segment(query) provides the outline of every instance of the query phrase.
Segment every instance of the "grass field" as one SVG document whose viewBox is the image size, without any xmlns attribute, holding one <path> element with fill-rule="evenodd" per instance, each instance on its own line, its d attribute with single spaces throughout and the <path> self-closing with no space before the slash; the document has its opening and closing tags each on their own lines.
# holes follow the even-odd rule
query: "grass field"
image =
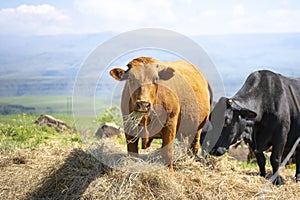
<svg viewBox="0 0 300 200">
<path fill-rule="evenodd" d="M 0 105 L 18 105 L 35 109 L 34 113 L 63 114 L 72 114 L 73 109 L 80 110 L 92 109 L 99 110 L 103 110 L 111 106 L 111 99 L 105 99 L 81 98 L 79 101 L 81 101 L 80 105 L 76 104 L 72 105 L 72 98 L 74 97 L 68 96 L 12 96 L 10 97 L 0 97 Z M 78 98 L 76 98 L 77 102 L 78 102 Z"/>
<path fill-rule="evenodd" d="M 49 112 L 53 113 L 70 113 L 71 111 L 71 97 L 61 96 L 14 96 L 12 97 L 1 97 L 0 100 L 0 104 L 23 105 L 21 106 L 29 107 L 33 107 L 35 108 L 37 113 L 45 113 Z"/>
<path fill-rule="evenodd" d="M 23 113 L 24 114 L 10 115 L 1 115 L 0 122 L 0 154 L 8 154 L 16 151 L 19 149 L 30 149 L 35 148 L 49 140 L 58 140 L 62 142 L 73 141 L 81 141 L 80 135 L 76 134 L 67 133 L 62 135 L 53 128 L 40 126 L 34 123 L 38 119 L 39 115 L 30 115 Z M 68 115 L 55 115 L 55 117 L 59 119 L 64 121 L 72 126 L 72 116 Z"/>
<path fill-rule="evenodd" d="M 36 126 L 33 122 L 39 115 L 19 114 L 21 115 L 12 115 L 0 116 L 0 193 L 1 199 L 225 199 L 284 199 L 295 200 L 300 198 L 299 184 L 294 181 L 295 167 L 282 168 L 280 172 L 285 181 L 281 187 L 274 186 L 266 179 L 259 176 L 258 167 L 254 164 L 249 164 L 239 161 L 227 154 L 221 158 L 210 157 L 197 160 L 189 156 L 179 148 L 175 147 L 175 153 L 174 172 L 169 171 L 167 167 L 161 164 L 160 159 L 156 154 L 150 154 L 153 149 L 141 151 L 143 155 L 140 159 L 134 159 L 126 156 L 126 147 L 123 136 L 104 139 L 83 140 L 81 134 L 72 132 L 56 132 L 53 128 Z M 65 122 L 72 123 L 72 115 L 54 115 Z M 111 119 L 111 115 L 106 113 L 100 116 L 101 120 Z M 268 164 L 267 169 L 268 177 L 270 177 L 271 169 Z"/>
</svg>

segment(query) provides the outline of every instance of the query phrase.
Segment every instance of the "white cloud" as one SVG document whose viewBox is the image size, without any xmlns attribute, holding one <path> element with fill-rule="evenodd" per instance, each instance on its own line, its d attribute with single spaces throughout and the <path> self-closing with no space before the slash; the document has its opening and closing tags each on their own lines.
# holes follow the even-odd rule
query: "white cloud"
<svg viewBox="0 0 300 200">
<path fill-rule="evenodd" d="M 4 33 L 35 34 L 58 34 L 67 31 L 66 27 L 70 21 L 69 17 L 62 12 L 58 10 L 54 7 L 50 5 L 46 4 L 40 5 L 21 5 L 15 8 L 6 8 L 0 10 L 0 20 L 1 32 Z"/>
<path fill-rule="evenodd" d="M 239 15 L 244 15 L 245 13 L 245 9 L 243 5 L 239 4 L 240 5 L 235 5 L 233 8 L 233 14 L 236 15 L 241 16 Z"/>
<path fill-rule="evenodd" d="M 249 3 L 238 4 L 228 3 L 226 6 L 213 2 L 190 0 L 154 0 L 150 1 L 146 0 L 73 0 L 73 4 L 62 10 L 48 4 L 38 5 L 21 5 L 15 8 L 9 8 L 0 10 L 0 33 L 12 33 L 39 34 L 76 33 L 88 33 L 109 31 L 122 32 L 142 28 L 161 28 L 174 30 L 187 35 L 204 34 L 252 33 L 263 32 L 289 32 L 300 31 L 300 12 L 295 7 L 291 8 L 291 1 L 287 0 L 281 0 L 275 4 L 262 3 L 258 5 Z M 288 8 L 282 4 L 289 4 Z"/>
<path fill-rule="evenodd" d="M 281 3 L 286 6 L 289 4 L 289 0 L 281 0 Z"/>
<path fill-rule="evenodd" d="M 90 18 L 96 18 L 101 19 L 101 22 L 98 21 L 99 26 L 115 31 L 120 31 L 140 26 L 149 26 L 162 25 L 166 23 L 172 23 L 175 18 L 174 14 L 171 9 L 172 4 L 172 0 L 157 0 L 147 1 L 139 0 L 141 1 L 129 0 L 115 0 L 111 1 L 103 0 L 87 0 L 83 1 L 79 0 L 75 0 L 75 7 L 81 14 Z"/>
<path fill-rule="evenodd" d="M 205 3 L 202 1 L 195 1 L 191 0 L 187 3 L 182 0 L 155 0 L 149 1 L 141 0 L 137 1 L 133 0 L 114 0 L 110 1 L 104 0 L 75 0 L 75 7 L 83 15 L 90 19 L 95 18 L 94 20 L 81 22 L 86 24 L 86 31 L 117 31 L 122 32 L 139 28 L 151 27 L 171 29 L 188 35 L 199 34 L 217 34 L 240 33 L 271 32 L 280 32 L 297 31 L 299 26 L 298 14 L 288 10 L 281 12 L 273 10 L 267 6 L 258 11 L 256 5 L 246 4 L 238 4 L 228 5 L 226 9 L 220 5 Z M 284 23 L 284 18 L 289 18 L 290 23 Z M 281 1 L 288 2 L 286 0 Z"/>
<path fill-rule="evenodd" d="M 115 17 L 122 18 L 130 18 L 128 19 L 136 18 L 140 16 L 150 15 L 154 13 L 159 14 L 159 11 L 165 11 L 167 12 L 172 4 L 172 0 L 154 0 L 150 1 L 140 0 L 139 1 L 133 0 L 114 0 L 110 1 L 104 0 L 84 0 L 86 1 L 78 0 L 74 0 L 74 4 L 77 9 L 83 13 L 90 14 L 98 16 L 102 16 L 110 18 L 110 17 L 115 18 Z"/>
<path fill-rule="evenodd" d="M 274 9 L 272 10 L 268 10 L 264 13 L 260 15 L 245 16 L 245 17 L 233 19 L 230 23 L 231 28 L 235 32 L 247 33 L 268 32 L 272 32 L 276 33 L 283 32 L 299 32 L 300 30 L 300 12 L 295 11 L 291 10 L 278 9 Z"/>
<path fill-rule="evenodd" d="M 205 10 L 207 11 L 203 11 L 201 14 L 206 17 L 213 17 L 217 16 L 217 11 L 215 10 Z"/>
</svg>

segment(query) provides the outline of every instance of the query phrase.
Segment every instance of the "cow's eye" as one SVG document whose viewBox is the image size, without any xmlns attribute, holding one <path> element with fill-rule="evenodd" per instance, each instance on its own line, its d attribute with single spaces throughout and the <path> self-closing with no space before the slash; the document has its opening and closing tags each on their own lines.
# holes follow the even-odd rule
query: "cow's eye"
<svg viewBox="0 0 300 200">
<path fill-rule="evenodd" d="M 157 84 L 159 79 L 158 77 L 155 77 L 153 81 L 154 84 Z"/>
<path fill-rule="evenodd" d="M 226 118 L 223 126 L 226 127 L 230 125 L 231 121 L 229 118 Z"/>
</svg>

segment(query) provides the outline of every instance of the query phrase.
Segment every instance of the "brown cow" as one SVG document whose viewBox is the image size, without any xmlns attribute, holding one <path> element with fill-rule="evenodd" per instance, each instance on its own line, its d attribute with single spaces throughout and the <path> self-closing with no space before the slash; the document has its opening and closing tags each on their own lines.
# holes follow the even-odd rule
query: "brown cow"
<svg viewBox="0 0 300 200">
<path fill-rule="evenodd" d="M 149 147 L 153 138 L 162 138 L 162 148 L 161 152 L 163 160 L 167 163 L 172 171 L 173 169 L 173 148 L 174 140 L 176 136 L 180 139 L 187 138 L 193 153 L 196 155 L 200 146 L 199 141 L 202 128 L 208 118 L 210 111 L 210 101 L 212 101 L 212 93 L 209 85 L 203 74 L 193 65 L 185 61 L 161 62 L 152 58 L 146 57 L 139 57 L 128 63 L 126 71 L 119 68 L 115 68 L 110 71 L 110 75 L 118 81 L 126 80 L 122 95 L 121 109 L 124 120 L 124 126 L 128 153 L 132 155 L 138 155 L 138 140 L 142 136 L 142 149 Z"/>
</svg>

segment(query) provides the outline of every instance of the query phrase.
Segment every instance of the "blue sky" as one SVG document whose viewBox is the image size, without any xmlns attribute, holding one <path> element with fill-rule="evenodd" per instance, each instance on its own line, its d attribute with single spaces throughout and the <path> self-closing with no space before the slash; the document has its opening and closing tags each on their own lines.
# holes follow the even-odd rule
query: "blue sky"
<svg viewBox="0 0 300 200">
<path fill-rule="evenodd" d="M 300 32 L 300 1 L 294 0 L 211 0 L 209 1 L 199 0 L 111 0 L 10 0 L 0 0 L 0 34 L 35 35 L 74 34 L 109 32 L 122 32 L 145 27 L 170 29 L 188 35 L 208 35 L 225 34 L 248 33 L 259 33 Z"/>
</svg>

